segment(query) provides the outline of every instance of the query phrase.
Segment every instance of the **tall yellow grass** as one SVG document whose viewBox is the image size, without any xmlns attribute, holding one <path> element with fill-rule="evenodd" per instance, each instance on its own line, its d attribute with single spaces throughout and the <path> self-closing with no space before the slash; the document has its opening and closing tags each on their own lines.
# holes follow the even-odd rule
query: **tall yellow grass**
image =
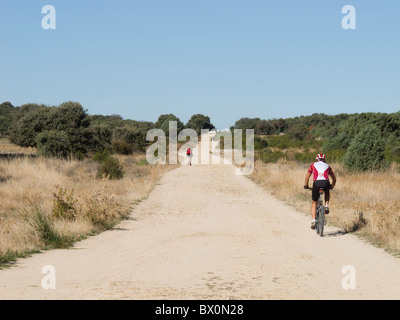
<svg viewBox="0 0 400 320">
<path fill-rule="evenodd" d="M 36 148 L 28 148 L 20 147 L 10 142 L 8 138 L 0 137 L 0 155 L 1 153 L 8 154 L 25 154 L 29 155 L 32 154 L 36 154 L 37 151 Z"/>
<path fill-rule="evenodd" d="M 353 232 L 384 248 L 393 253 L 400 254 L 400 175 L 394 165 L 389 171 L 368 173 L 350 174 L 345 171 L 340 164 L 331 164 L 338 179 L 335 189 L 331 192 L 330 213 L 327 219 L 327 223 L 338 227 L 347 232 Z M 311 217 L 311 193 L 303 189 L 304 182 L 308 166 L 294 162 L 282 161 L 267 164 L 257 161 L 251 179 L 260 184 L 278 198 L 285 201 Z M 310 187 L 312 182 L 310 178 Z"/>
<path fill-rule="evenodd" d="M 96 179 L 98 163 L 89 160 L 81 161 L 39 158 L 31 159 L 0 160 L 0 263 L 46 247 L 46 243 L 38 230 L 36 216 L 39 211 L 56 235 L 62 237 L 76 240 L 110 227 L 116 222 L 125 217 L 133 204 L 145 198 L 155 185 L 162 173 L 172 167 L 164 165 L 148 165 L 143 154 L 132 156 L 120 156 L 119 160 L 123 164 L 125 173 L 124 178 L 119 180 Z"/>
</svg>

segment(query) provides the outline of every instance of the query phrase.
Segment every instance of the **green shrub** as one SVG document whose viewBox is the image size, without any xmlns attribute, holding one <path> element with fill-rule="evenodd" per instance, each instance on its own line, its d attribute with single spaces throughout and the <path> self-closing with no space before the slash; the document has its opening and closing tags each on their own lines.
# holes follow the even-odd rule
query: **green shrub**
<svg viewBox="0 0 400 320">
<path fill-rule="evenodd" d="M 71 155 L 71 151 L 69 147 L 70 143 L 69 139 L 67 134 L 63 131 L 49 130 L 51 131 L 44 131 L 37 135 L 36 140 L 37 149 L 39 155 L 47 157 L 51 157 L 52 156 L 60 158 L 66 158 Z"/>
<path fill-rule="evenodd" d="M 192 115 L 192 116 L 187 123 L 186 122 L 185 128 L 192 129 L 196 131 L 198 135 L 200 135 L 202 129 L 206 129 L 210 130 L 215 129 L 215 127 L 211 122 L 209 117 L 205 115 L 201 114 L 194 114 L 196 115 Z M 179 122 L 178 124 L 178 133 L 179 131 Z"/>
<path fill-rule="evenodd" d="M 257 150 L 262 150 L 268 147 L 268 143 L 267 140 L 258 136 L 255 136 L 254 139 L 254 149 Z M 245 143 L 244 144 L 245 146 Z"/>
<path fill-rule="evenodd" d="M 118 153 L 116 154 L 128 155 L 132 154 L 134 151 L 134 146 L 131 144 L 124 141 L 113 141 L 112 144 L 112 148 L 113 152 Z"/>
<path fill-rule="evenodd" d="M 39 209 L 37 206 L 32 205 L 32 212 L 31 219 L 30 223 L 35 229 L 46 249 L 59 248 L 66 248 L 71 246 L 74 240 L 72 237 L 63 235 L 61 234 L 55 229 L 53 220 Z"/>
<path fill-rule="evenodd" d="M 107 151 L 103 151 L 96 154 L 93 158 L 94 160 L 99 162 L 100 165 L 97 173 L 97 177 L 100 178 L 105 177 L 112 180 L 117 179 L 115 180 L 122 179 L 124 175 L 124 173 L 123 168 L 119 161 L 116 157 L 111 156 Z"/>
<path fill-rule="evenodd" d="M 57 107 L 49 107 L 42 105 L 29 104 L 22 106 L 15 114 L 14 120 L 10 127 L 10 138 L 13 143 L 23 147 L 36 147 L 36 146 L 43 149 L 38 151 L 47 156 L 67 157 L 67 154 L 75 155 L 76 154 L 86 154 L 92 143 L 93 137 L 93 133 L 90 128 L 90 119 L 86 112 L 79 103 L 70 102 L 66 102 Z M 42 146 L 37 145 L 38 139 L 42 140 Z M 58 138 L 63 140 L 57 144 Z M 51 150 L 53 146 L 56 150 Z M 39 138 L 38 136 L 44 134 Z"/>
<path fill-rule="evenodd" d="M 295 126 L 294 126 L 287 130 L 287 134 L 290 139 L 303 141 L 304 140 L 307 138 L 309 132 L 308 131 L 308 127 L 304 124 L 299 124 Z"/>
<path fill-rule="evenodd" d="M 15 113 L 14 120 L 11 124 L 9 130 L 10 137 L 10 141 L 22 147 L 36 147 L 36 138 L 38 134 L 46 130 L 50 129 L 48 125 L 48 114 L 50 113 L 51 107 L 47 107 L 43 105 L 27 104 L 20 107 L 18 111 Z"/>
<path fill-rule="evenodd" d="M 327 162 L 342 162 L 345 154 L 346 154 L 347 150 L 343 149 L 335 149 L 337 150 L 332 150 L 326 153 L 327 158 Z"/>
<path fill-rule="evenodd" d="M 285 135 L 281 135 L 277 136 L 272 136 L 268 138 L 268 146 L 274 148 L 285 149 L 291 147 L 293 145 L 291 140 Z"/>
<path fill-rule="evenodd" d="M 68 195 L 66 189 L 60 188 L 57 194 L 54 194 L 53 207 L 52 213 L 54 217 L 69 220 L 75 220 L 77 215 L 77 201 L 73 197 L 73 189 Z"/>
<path fill-rule="evenodd" d="M 385 160 L 385 143 L 380 131 L 376 125 L 368 125 L 353 139 L 343 159 L 344 166 L 351 171 L 359 171 L 363 172 L 383 169 L 387 164 Z"/>
<path fill-rule="evenodd" d="M 271 149 L 267 148 L 264 149 L 259 151 L 259 157 L 262 162 L 266 163 L 270 163 L 277 162 L 279 159 L 284 158 L 285 160 L 286 156 L 283 152 L 277 151 L 272 151 Z"/>
<path fill-rule="evenodd" d="M 395 146 L 391 151 L 391 156 L 394 157 L 399 157 L 400 155 L 400 146 Z"/>
<path fill-rule="evenodd" d="M 351 139 L 346 133 L 342 133 L 337 136 L 333 138 L 329 138 L 325 140 L 323 145 L 323 149 L 325 153 L 329 151 L 341 149 L 346 149 L 350 146 L 351 140 Z"/>
<path fill-rule="evenodd" d="M 295 152 L 293 156 L 294 160 L 303 163 L 310 163 L 314 161 L 316 156 L 315 154 L 308 151 L 303 151 L 305 152 Z"/>
</svg>

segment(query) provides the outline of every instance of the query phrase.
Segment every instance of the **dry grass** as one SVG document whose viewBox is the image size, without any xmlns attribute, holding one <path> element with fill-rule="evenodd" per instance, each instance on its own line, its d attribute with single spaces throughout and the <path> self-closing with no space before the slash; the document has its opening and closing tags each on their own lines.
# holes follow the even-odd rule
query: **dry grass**
<svg viewBox="0 0 400 320">
<path fill-rule="evenodd" d="M 112 227 L 117 222 L 126 217 L 133 205 L 146 197 L 164 172 L 173 166 L 147 164 L 144 155 L 133 156 L 120 156 L 119 160 L 124 165 L 125 177 L 119 180 L 96 179 L 98 164 L 90 160 L 80 161 L 38 158 L 34 159 L 24 159 L 4 160 L 0 161 L 0 243 L 0 264 L 25 255 L 45 248 L 62 247 L 67 247 L 77 240 Z"/>
<path fill-rule="evenodd" d="M 400 254 L 400 175 L 394 165 L 389 171 L 359 174 L 349 174 L 338 164 L 332 164 L 338 180 L 336 187 L 331 193 L 330 214 L 327 222 L 342 229 L 347 232 L 354 232 L 361 236 L 393 253 Z M 265 164 L 261 162 L 257 162 L 251 178 L 263 186 L 278 198 L 285 201 L 311 217 L 311 193 L 303 189 L 304 181 L 308 166 L 293 162 L 281 161 L 277 163 Z"/>
<path fill-rule="evenodd" d="M 0 137 L 0 154 L 26 154 L 30 155 L 31 154 L 36 154 L 36 148 L 26 148 L 20 147 L 10 142 L 8 138 Z"/>
</svg>

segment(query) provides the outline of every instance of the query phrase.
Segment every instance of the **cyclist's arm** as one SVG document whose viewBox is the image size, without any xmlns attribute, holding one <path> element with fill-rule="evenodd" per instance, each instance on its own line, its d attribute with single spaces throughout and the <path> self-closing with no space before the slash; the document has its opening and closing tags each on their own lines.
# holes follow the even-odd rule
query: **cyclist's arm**
<svg viewBox="0 0 400 320">
<path fill-rule="evenodd" d="M 331 187 L 334 188 L 334 187 L 336 184 L 336 182 L 337 180 L 335 175 L 332 171 L 331 175 L 332 179 L 332 182 Z"/>
<path fill-rule="evenodd" d="M 311 172 L 308 171 L 305 178 L 305 182 L 304 186 L 307 186 L 308 188 L 309 184 L 309 180 L 311 176 Z"/>
</svg>

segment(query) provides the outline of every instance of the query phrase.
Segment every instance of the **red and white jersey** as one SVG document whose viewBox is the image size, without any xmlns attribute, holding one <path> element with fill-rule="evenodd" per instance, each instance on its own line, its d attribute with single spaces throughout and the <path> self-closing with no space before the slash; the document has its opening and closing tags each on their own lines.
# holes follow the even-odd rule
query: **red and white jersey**
<svg viewBox="0 0 400 320">
<path fill-rule="evenodd" d="M 329 176 L 333 174 L 333 170 L 332 169 L 329 165 L 322 161 L 317 161 L 311 165 L 308 171 L 309 173 L 313 173 L 313 179 L 314 181 L 319 180 L 329 180 Z"/>
</svg>

